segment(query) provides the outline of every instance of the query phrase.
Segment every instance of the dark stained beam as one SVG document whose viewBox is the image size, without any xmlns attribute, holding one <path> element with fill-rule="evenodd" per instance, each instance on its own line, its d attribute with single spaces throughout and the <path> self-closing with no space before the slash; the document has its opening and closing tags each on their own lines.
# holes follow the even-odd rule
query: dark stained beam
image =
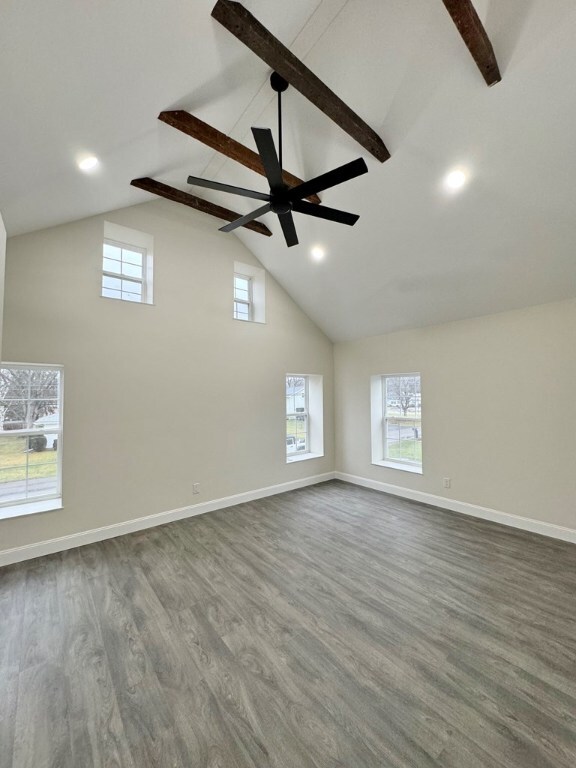
<svg viewBox="0 0 576 768">
<path fill-rule="evenodd" d="M 174 111 L 164 111 L 159 114 L 158 119 L 205 144 L 213 149 L 265 177 L 265 173 L 261 161 L 257 153 L 184 110 L 176 110 Z M 287 171 L 283 171 L 283 178 L 286 184 L 291 187 L 301 185 L 303 181 Z M 317 203 L 321 202 L 317 194 L 307 198 L 312 202 Z"/>
<path fill-rule="evenodd" d="M 473 5 L 471 0 L 442 0 L 478 67 L 487 85 L 491 86 L 501 81 L 501 75 L 492 45 L 484 27 Z"/>
<path fill-rule="evenodd" d="M 167 199 L 187 206 L 202 212 L 226 221 L 233 221 L 239 218 L 241 214 L 225 208 L 208 201 L 147 177 L 131 180 L 131 185 L 138 188 Z M 251 222 L 243 226 L 248 229 L 266 236 L 271 236 L 272 232 L 263 224 L 259 222 Z"/>
<path fill-rule="evenodd" d="M 213 17 L 268 65 L 308 99 L 377 159 L 383 162 L 391 156 L 379 135 L 369 126 L 309 69 L 276 38 L 247 10 L 240 3 L 229 0 L 218 0 L 212 11 Z"/>
</svg>

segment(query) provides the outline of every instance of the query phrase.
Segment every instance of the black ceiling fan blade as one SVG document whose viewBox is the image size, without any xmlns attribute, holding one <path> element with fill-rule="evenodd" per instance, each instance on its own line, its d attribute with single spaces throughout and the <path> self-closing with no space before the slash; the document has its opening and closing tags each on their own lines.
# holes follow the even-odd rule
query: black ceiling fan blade
<svg viewBox="0 0 576 768">
<path fill-rule="evenodd" d="M 239 187 L 225 184 L 215 181 L 193 176 L 188 176 L 187 183 L 193 185 L 239 195 L 255 199 L 266 201 L 270 201 L 270 195 L 268 194 Z"/>
<path fill-rule="evenodd" d="M 296 200 L 292 205 L 293 210 L 301 213 L 351 226 L 355 224 L 359 218 L 359 215 L 343 211 L 322 205 L 315 205 L 302 200 Z"/>
<path fill-rule="evenodd" d="M 307 197 L 312 194 L 319 192 L 352 179 L 367 172 L 368 168 L 363 158 L 359 158 L 313 179 L 290 189 L 288 193 L 288 198 L 293 201 L 299 199 Z"/>
<path fill-rule="evenodd" d="M 248 223 L 270 211 L 272 206 L 268 202 L 267 204 L 223 226 L 219 228 L 219 231 L 226 232 L 232 231 Z"/>
<path fill-rule="evenodd" d="M 252 131 L 269 184 L 271 189 L 283 188 L 282 168 L 281 168 L 274 143 L 271 130 L 267 128 L 262 128 L 252 127 Z"/>
<path fill-rule="evenodd" d="M 299 243 L 291 210 L 283 214 L 277 214 L 283 231 L 287 246 L 290 247 L 298 244 Z"/>
</svg>

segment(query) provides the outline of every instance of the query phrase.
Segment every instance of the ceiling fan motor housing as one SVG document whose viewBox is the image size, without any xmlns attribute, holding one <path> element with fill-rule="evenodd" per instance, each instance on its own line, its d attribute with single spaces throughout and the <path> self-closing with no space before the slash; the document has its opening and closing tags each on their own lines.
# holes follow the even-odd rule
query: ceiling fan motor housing
<svg viewBox="0 0 576 768">
<path fill-rule="evenodd" d="M 271 198 L 270 203 L 272 212 L 281 215 L 285 214 L 291 211 L 293 206 L 287 195 L 289 187 L 285 186 L 283 188 L 270 189 Z"/>
</svg>

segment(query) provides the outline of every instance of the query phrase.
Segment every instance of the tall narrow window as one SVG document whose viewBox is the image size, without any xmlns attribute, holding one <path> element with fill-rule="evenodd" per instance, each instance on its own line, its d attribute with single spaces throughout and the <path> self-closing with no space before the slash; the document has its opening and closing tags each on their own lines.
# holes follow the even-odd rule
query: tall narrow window
<svg viewBox="0 0 576 768">
<path fill-rule="evenodd" d="M 251 321 L 253 317 L 252 277 L 236 273 L 234 275 L 234 318 L 240 320 Z"/>
<path fill-rule="evenodd" d="M 62 371 L 61 367 L 26 364 L 4 364 L 0 371 L 0 507 L 34 500 L 53 499 L 61 495 L 62 409 Z"/>
<path fill-rule="evenodd" d="M 371 377 L 371 407 L 372 463 L 391 468 L 422 474 L 422 425 L 421 382 L 419 372 L 414 374 L 376 375 Z"/>
<path fill-rule="evenodd" d="M 287 457 L 310 452 L 309 439 L 309 385 L 307 376 L 290 376 L 286 376 L 286 451 Z"/>
</svg>

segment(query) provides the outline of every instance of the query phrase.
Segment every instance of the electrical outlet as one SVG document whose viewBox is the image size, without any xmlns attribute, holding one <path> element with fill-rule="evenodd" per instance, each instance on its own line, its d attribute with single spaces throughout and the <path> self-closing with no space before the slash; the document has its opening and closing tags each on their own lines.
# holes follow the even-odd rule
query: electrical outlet
<svg viewBox="0 0 576 768">
<path fill-rule="evenodd" d="M 199 494 L 200 492 L 200 484 L 198 483 L 193 483 L 193 494 Z"/>
<path fill-rule="evenodd" d="M 445 477 L 443 481 L 443 487 L 447 489 L 451 488 L 451 478 Z"/>
</svg>

